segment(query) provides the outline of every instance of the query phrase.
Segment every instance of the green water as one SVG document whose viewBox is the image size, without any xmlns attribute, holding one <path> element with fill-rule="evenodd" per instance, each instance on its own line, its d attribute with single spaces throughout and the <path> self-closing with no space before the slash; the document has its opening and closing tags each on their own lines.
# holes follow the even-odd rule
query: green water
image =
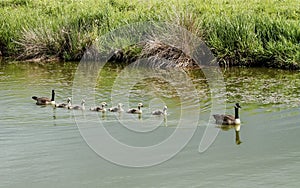
<svg viewBox="0 0 300 188">
<path fill-rule="evenodd" d="M 205 152 L 198 152 L 198 147 L 206 127 L 205 122 L 210 121 L 210 111 L 212 99 L 207 81 L 200 70 L 192 71 L 186 74 L 191 80 L 198 92 L 199 100 L 188 96 L 181 98 L 178 93 L 180 87 L 185 88 L 184 84 L 171 84 L 161 79 L 150 78 L 138 80 L 130 88 L 130 92 L 126 92 L 126 84 L 131 75 L 139 74 L 133 69 L 127 71 L 117 66 L 105 66 L 94 84 L 95 88 L 93 95 L 81 94 L 74 95 L 74 81 L 77 64 L 73 63 L 58 64 L 52 63 L 45 64 L 31 63 L 1 63 L 0 68 L 0 183 L 0 187 L 185 187 L 293 187 L 299 187 L 300 155 L 300 144 L 299 140 L 300 130 L 300 72 L 295 72 L 272 69 L 256 68 L 234 68 L 221 70 L 226 86 L 226 92 L 219 95 L 226 98 L 226 113 L 233 113 L 233 104 L 238 101 L 242 106 L 240 117 L 242 121 L 239 137 L 241 144 L 236 145 L 236 133 L 234 129 L 224 130 L 214 127 L 220 131 L 213 143 Z M 75 122 L 82 119 L 92 121 L 96 118 L 104 123 L 98 126 L 105 126 L 110 134 L 122 142 L 133 146 L 142 147 L 157 144 L 172 135 L 180 119 L 193 119 L 192 115 L 182 115 L 182 109 L 195 109 L 194 103 L 199 103 L 200 120 L 194 135 L 185 147 L 173 157 L 165 162 L 151 167 L 137 168 L 126 167 L 115 164 L 98 156 L 83 139 Z M 51 106 L 37 106 L 30 97 L 34 95 L 50 97 L 51 89 L 56 89 L 56 102 L 63 102 L 68 97 L 73 97 L 73 103 L 80 103 L 81 98 L 85 98 L 87 110 L 75 112 L 65 109 L 55 109 Z M 125 103 L 124 108 L 135 107 L 138 102 L 143 102 L 144 106 L 142 116 L 126 114 L 104 113 L 89 112 L 88 108 L 105 100 L 109 107 L 119 102 Z M 162 108 L 163 104 L 169 105 L 167 118 L 159 117 L 153 117 L 150 112 L 157 108 Z M 124 73 L 124 75 L 117 85 L 115 80 Z M 125 122 L 126 128 L 118 122 Z"/>
</svg>

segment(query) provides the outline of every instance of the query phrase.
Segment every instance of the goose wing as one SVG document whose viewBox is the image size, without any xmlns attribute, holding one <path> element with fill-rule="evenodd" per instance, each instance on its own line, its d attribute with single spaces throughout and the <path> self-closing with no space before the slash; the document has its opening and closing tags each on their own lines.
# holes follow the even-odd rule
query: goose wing
<svg viewBox="0 0 300 188">
<path fill-rule="evenodd" d="M 152 112 L 152 115 L 160 115 L 164 113 L 160 110 L 156 110 Z"/>
<path fill-rule="evenodd" d="M 48 102 L 52 102 L 50 101 L 52 100 L 47 97 L 37 97 L 33 96 L 32 99 L 37 101 L 36 104 L 39 105 L 43 105 L 47 103 Z"/>
<path fill-rule="evenodd" d="M 99 106 L 95 106 L 97 107 L 91 107 L 90 110 L 93 111 L 104 111 L 104 108 Z"/>
<path fill-rule="evenodd" d="M 228 120 L 233 121 L 235 120 L 235 117 L 232 115 L 223 115 L 223 119 L 224 121 Z"/>
<path fill-rule="evenodd" d="M 212 116 L 215 118 L 215 119 L 217 123 L 221 123 L 225 124 L 229 122 L 233 122 L 235 121 L 235 117 L 232 115 L 220 114 L 216 114 Z"/>
<path fill-rule="evenodd" d="M 40 97 L 32 96 L 32 99 L 38 101 L 40 100 L 51 101 L 51 99 L 47 97 Z"/>
<path fill-rule="evenodd" d="M 130 109 L 126 112 L 129 113 L 137 113 L 138 111 L 138 109 L 132 108 L 133 109 Z"/>
<path fill-rule="evenodd" d="M 118 107 L 114 107 L 107 109 L 111 112 L 117 112 L 118 111 Z"/>
</svg>

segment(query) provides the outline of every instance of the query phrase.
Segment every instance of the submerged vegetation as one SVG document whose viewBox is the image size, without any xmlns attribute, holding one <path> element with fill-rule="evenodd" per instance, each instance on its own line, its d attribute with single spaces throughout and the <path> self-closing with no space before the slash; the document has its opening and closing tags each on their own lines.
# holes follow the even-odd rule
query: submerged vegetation
<svg viewBox="0 0 300 188">
<path fill-rule="evenodd" d="M 203 40 L 209 47 L 217 58 L 219 63 L 229 65 L 262 66 L 266 66 L 293 69 L 300 69 L 300 4 L 298 0 L 251 0 L 246 2 L 241 0 L 173 0 L 167 1 L 153 0 L 55 0 L 2 0 L 0 4 L 0 55 L 24 60 L 28 59 L 51 60 L 56 59 L 67 60 L 80 60 L 84 53 L 99 37 L 124 25 L 132 23 L 149 21 L 154 22 L 164 22 L 179 25 Z M 129 45 L 125 54 L 132 54 L 136 57 L 140 53 L 144 55 L 143 46 L 137 44 L 136 48 Z"/>
</svg>

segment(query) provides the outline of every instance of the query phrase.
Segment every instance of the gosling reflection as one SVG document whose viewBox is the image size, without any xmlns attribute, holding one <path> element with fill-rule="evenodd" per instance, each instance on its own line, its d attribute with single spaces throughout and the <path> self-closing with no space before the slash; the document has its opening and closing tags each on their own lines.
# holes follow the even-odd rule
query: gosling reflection
<svg viewBox="0 0 300 188">
<path fill-rule="evenodd" d="M 106 120 L 106 113 L 104 112 L 101 113 L 101 118 L 102 120 Z M 99 114 L 99 116 L 100 116 L 100 115 Z"/>
<path fill-rule="evenodd" d="M 240 139 L 239 133 L 241 132 L 238 130 L 239 131 L 235 130 L 236 135 L 236 139 L 234 140 L 236 140 L 236 144 L 239 145 L 242 143 Z M 240 126 L 240 125 L 239 124 L 239 126 Z"/>
<path fill-rule="evenodd" d="M 53 108 L 53 119 L 56 120 L 56 110 L 57 109 Z"/>
<path fill-rule="evenodd" d="M 168 125 L 168 123 L 167 116 L 164 116 L 164 126 L 167 127 Z"/>
<path fill-rule="evenodd" d="M 240 124 L 238 125 L 219 125 L 218 127 L 222 129 L 223 131 L 227 131 L 231 129 L 234 129 L 235 131 L 235 142 L 238 146 L 239 145 L 243 142 L 240 140 L 240 130 L 241 126 Z"/>
</svg>

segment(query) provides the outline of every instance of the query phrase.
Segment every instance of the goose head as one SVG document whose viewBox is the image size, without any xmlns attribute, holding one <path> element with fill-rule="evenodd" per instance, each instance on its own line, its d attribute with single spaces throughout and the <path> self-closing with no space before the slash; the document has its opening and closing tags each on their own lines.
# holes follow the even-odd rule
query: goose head
<svg viewBox="0 0 300 188">
<path fill-rule="evenodd" d="M 167 111 L 168 107 L 166 106 L 164 106 L 163 111 Z"/>
<path fill-rule="evenodd" d="M 102 102 L 101 105 L 103 108 L 108 105 L 107 104 L 106 102 Z"/>
<path fill-rule="evenodd" d="M 142 103 L 138 103 L 138 108 L 141 112 L 141 107 L 143 107 L 143 104 Z"/>
<path fill-rule="evenodd" d="M 235 106 L 235 108 L 242 108 L 239 103 L 236 103 Z"/>
</svg>

